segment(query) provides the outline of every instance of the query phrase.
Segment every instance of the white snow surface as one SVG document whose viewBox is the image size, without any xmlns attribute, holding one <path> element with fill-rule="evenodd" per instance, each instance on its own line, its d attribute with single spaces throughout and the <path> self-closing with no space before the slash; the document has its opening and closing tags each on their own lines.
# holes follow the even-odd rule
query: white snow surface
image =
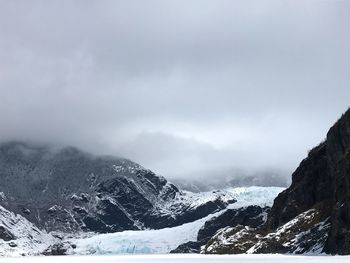
<svg viewBox="0 0 350 263">
<path fill-rule="evenodd" d="M 0 263 L 69 263 L 112 263 L 116 262 L 121 263 L 136 263 L 140 262 L 153 263 L 179 262 L 184 263 L 191 263 L 195 262 L 204 263 L 217 263 L 215 262 L 226 263 L 236 262 L 245 263 L 281 263 L 279 262 L 288 263 L 345 263 L 350 262 L 350 256 L 301 256 L 269 254 L 261 255 L 200 255 L 169 254 L 167 255 L 140 255 L 106 256 L 62 256 L 40 257 L 3 258 L 0 258 Z"/>
<path fill-rule="evenodd" d="M 6 241 L 0 238 L 0 256 L 14 256 L 27 255 L 28 253 L 32 255 L 38 254 L 45 249 L 48 245 L 53 243 L 56 241 L 53 236 L 45 232 L 40 230 L 26 219 L 20 215 L 17 215 L 11 212 L 0 206 L 0 227 L 4 229 L 14 235 L 14 240 Z"/>
<path fill-rule="evenodd" d="M 185 210 L 193 210 L 206 203 L 210 202 L 214 202 L 219 199 L 225 202 L 229 202 L 235 199 L 240 198 L 239 202 L 235 203 L 234 205 L 230 205 L 230 208 L 243 207 L 241 206 L 255 204 L 263 206 L 268 205 L 272 205 L 272 201 L 276 196 L 276 191 L 279 192 L 284 188 L 274 187 L 243 187 L 235 188 L 231 187 L 226 189 L 209 191 L 205 192 L 195 193 L 188 191 L 181 191 L 177 193 L 174 199 L 169 200 L 165 200 L 161 199 L 155 203 L 154 213 L 158 214 L 169 215 L 174 217 Z"/>
<path fill-rule="evenodd" d="M 223 190 L 200 193 L 200 195 L 189 192 L 182 196 L 182 201 L 197 206 L 215 198 L 220 194 L 224 200 L 229 200 L 235 198 L 237 202 L 228 206 L 228 208 L 219 212 L 211 214 L 206 217 L 190 223 L 184 224 L 180 226 L 155 230 L 126 231 L 108 234 L 99 234 L 86 238 L 71 240 L 77 246 L 73 253 L 80 255 L 133 254 L 161 254 L 168 253 L 179 245 L 187 242 L 196 240 L 199 229 L 203 226 L 206 221 L 230 208 L 238 208 L 252 205 L 271 206 L 274 199 L 284 188 L 276 187 L 241 187 L 239 188 L 230 188 Z M 163 207 L 164 211 L 168 208 Z"/>
</svg>

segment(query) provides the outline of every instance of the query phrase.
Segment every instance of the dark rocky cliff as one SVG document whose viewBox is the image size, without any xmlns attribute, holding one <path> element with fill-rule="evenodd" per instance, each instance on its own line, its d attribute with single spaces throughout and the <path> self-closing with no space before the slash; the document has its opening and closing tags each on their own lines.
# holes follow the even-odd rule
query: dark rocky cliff
<svg viewBox="0 0 350 263">
<path fill-rule="evenodd" d="M 331 226 L 324 248 L 324 252 L 331 253 L 350 254 L 350 108 L 334 125 L 328 132 L 326 140 L 318 146 L 311 150 L 307 158 L 303 160 L 292 176 L 292 183 L 290 187 L 283 192 L 275 199 L 274 204 L 268 217 L 268 222 L 267 226 L 269 230 L 273 230 L 287 222 L 302 213 L 312 208 L 317 208 L 320 214 L 320 220 L 328 219 Z"/>
<path fill-rule="evenodd" d="M 216 234 L 220 238 L 213 239 L 210 247 L 203 253 L 220 253 L 220 248 L 225 244 L 231 249 L 224 253 L 293 253 L 298 254 L 309 253 L 350 254 L 350 108 L 342 116 L 330 129 L 324 142 L 320 144 L 309 152 L 308 156 L 301 163 L 292 176 L 292 182 L 289 188 L 279 194 L 275 200 L 265 224 L 257 228 L 245 229 L 225 229 Z"/>
<path fill-rule="evenodd" d="M 202 246 L 205 246 L 204 250 L 209 246 L 216 240 L 212 241 L 211 240 L 218 230 L 228 227 L 257 227 L 265 223 L 265 216 L 269 210 L 269 207 L 263 207 L 252 205 L 251 206 L 243 207 L 235 209 L 229 209 L 220 215 L 211 219 L 207 221 L 199 231 L 197 237 L 197 241 L 192 241 L 182 244 L 178 247 L 170 252 L 173 253 L 199 253 Z M 219 254 L 228 253 L 230 248 L 220 245 L 221 246 L 215 249 L 215 254 Z"/>
</svg>

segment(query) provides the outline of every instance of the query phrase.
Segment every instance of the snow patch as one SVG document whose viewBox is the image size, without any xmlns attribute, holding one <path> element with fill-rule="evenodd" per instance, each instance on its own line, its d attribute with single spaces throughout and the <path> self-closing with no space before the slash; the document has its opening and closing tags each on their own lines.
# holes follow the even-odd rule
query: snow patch
<svg viewBox="0 0 350 263">
<path fill-rule="evenodd" d="M 33 255 L 37 255 L 49 246 L 57 241 L 53 236 L 47 233 L 40 230 L 31 223 L 26 219 L 20 215 L 16 215 L 12 212 L 11 212 L 0 206 L 0 226 L 7 231 L 9 237 L 7 241 L 0 239 L 0 256 L 12 256 Z"/>
</svg>

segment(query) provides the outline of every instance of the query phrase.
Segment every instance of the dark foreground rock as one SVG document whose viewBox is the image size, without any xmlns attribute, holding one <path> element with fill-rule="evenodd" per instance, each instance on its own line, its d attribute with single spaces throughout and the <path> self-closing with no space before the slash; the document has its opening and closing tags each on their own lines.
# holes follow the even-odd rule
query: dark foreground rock
<svg viewBox="0 0 350 263">
<path fill-rule="evenodd" d="M 206 244 L 213 236 L 217 231 L 228 226 L 232 227 L 241 226 L 253 227 L 257 227 L 265 223 L 266 218 L 269 208 L 267 207 L 262 208 L 258 206 L 250 206 L 237 209 L 229 209 L 224 212 L 220 215 L 211 219 L 205 223 L 203 227 L 198 231 L 197 241 L 192 241 L 181 245 L 170 253 L 199 253 L 202 246 Z"/>
<path fill-rule="evenodd" d="M 169 252 L 172 253 L 193 253 L 198 254 L 200 251 L 201 247 L 203 244 L 202 242 L 198 241 L 191 241 L 187 242 L 178 246 L 177 248 Z"/>
<path fill-rule="evenodd" d="M 13 235 L 10 231 L 10 230 L 5 227 L 1 225 L 0 226 L 0 239 L 4 240 L 5 241 L 10 241 L 15 239 L 14 233 Z"/>
<path fill-rule="evenodd" d="M 240 225 L 232 227 L 226 227 L 218 231 L 206 244 L 201 252 L 207 254 L 239 254 L 244 253 L 253 246 L 260 240 L 262 236 L 256 230 L 246 226 Z"/>
<path fill-rule="evenodd" d="M 304 212 L 311 209 L 316 209 L 320 215 L 319 219 L 315 223 L 320 224 L 326 217 L 330 225 L 329 230 L 325 235 L 326 239 L 322 252 L 334 254 L 350 254 L 350 110 L 348 110 L 336 123 L 328 132 L 326 140 L 311 151 L 308 156 L 300 165 L 292 176 L 292 185 L 278 196 L 275 201 L 268 218 L 268 229 L 272 230 Z"/>
<path fill-rule="evenodd" d="M 206 245 L 204 253 L 293 253 L 297 254 L 312 253 L 325 253 L 346 255 L 350 254 L 350 108 L 335 124 L 328 132 L 326 140 L 310 151 L 307 158 L 303 160 L 292 176 L 292 185 L 277 196 L 268 215 L 267 223 L 257 228 L 229 228 L 217 233 Z"/>
<path fill-rule="evenodd" d="M 51 245 L 41 253 L 42 255 L 49 256 L 59 256 L 72 254 L 71 250 L 76 248 L 76 245 L 70 242 L 58 242 L 56 243 Z"/>
</svg>

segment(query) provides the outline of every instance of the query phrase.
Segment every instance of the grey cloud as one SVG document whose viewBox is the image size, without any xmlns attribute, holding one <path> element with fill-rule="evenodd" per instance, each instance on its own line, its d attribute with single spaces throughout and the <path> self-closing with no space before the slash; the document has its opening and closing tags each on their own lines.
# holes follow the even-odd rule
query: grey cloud
<svg viewBox="0 0 350 263">
<path fill-rule="evenodd" d="M 348 1 L 202 1 L 36 1 L 14 1 L 0 2 L 0 136 L 2 141 L 13 139 L 47 142 L 60 145 L 72 144 L 97 153 L 115 154 L 128 157 L 168 177 L 178 178 L 225 168 L 236 167 L 251 170 L 269 167 L 275 167 L 292 171 L 309 149 L 323 139 L 328 128 L 349 105 L 350 61 L 349 12 L 350 8 Z"/>
</svg>

